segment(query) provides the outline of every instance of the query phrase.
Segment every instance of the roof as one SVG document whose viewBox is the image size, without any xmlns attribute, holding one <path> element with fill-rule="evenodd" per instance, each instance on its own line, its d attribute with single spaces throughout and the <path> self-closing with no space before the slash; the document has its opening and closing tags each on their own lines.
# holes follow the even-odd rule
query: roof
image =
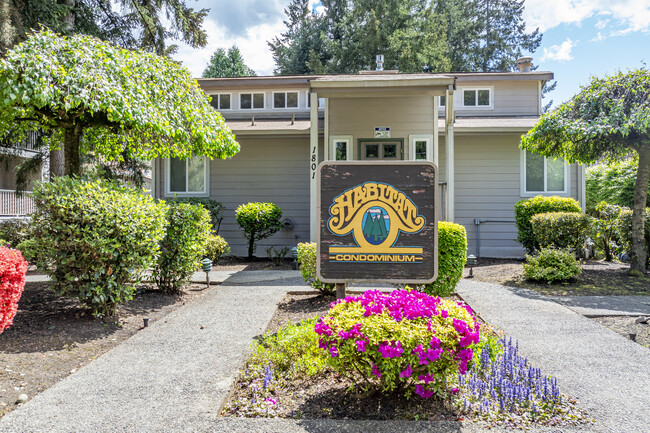
<svg viewBox="0 0 650 433">
<path fill-rule="evenodd" d="M 533 116 L 526 117 L 456 117 L 453 130 L 457 133 L 468 132 L 472 133 L 485 132 L 525 132 L 531 129 L 540 118 Z M 308 135 L 310 130 L 310 121 L 304 119 L 292 121 L 288 119 L 284 120 L 258 120 L 254 121 L 250 120 L 226 120 L 227 125 L 237 135 Z M 444 119 L 440 118 L 438 122 L 440 134 L 445 134 Z M 323 130 L 323 120 L 319 119 L 319 130 Z"/>
</svg>

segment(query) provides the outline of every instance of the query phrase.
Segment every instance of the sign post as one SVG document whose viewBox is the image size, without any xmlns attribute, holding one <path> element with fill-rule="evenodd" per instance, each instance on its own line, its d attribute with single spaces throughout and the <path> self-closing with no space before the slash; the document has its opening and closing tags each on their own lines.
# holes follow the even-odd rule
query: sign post
<svg viewBox="0 0 650 433">
<path fill-rule="evenodd" d="M 435 281 L 437 275 L 438 247 L 436 214 L 437 166 L 429 161 L 339 161 L 321 163 L 318 170 L 318 197 L 319 223 L 317 235 L 317 275 L 322 282 L 341 284 L 349 282 L 428 283 Z"/>
</svg>

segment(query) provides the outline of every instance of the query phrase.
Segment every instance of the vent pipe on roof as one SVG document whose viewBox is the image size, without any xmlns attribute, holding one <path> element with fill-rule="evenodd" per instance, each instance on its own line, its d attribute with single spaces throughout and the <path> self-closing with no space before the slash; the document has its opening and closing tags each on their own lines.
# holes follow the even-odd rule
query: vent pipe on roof
<svg viewBox="0 0 650 433">
<path fill-rule="evenodd" d="M 519 71 L 523 73 L 527 72 L 531 72 L 531 70 L 533 65 L 532 61 L 533 59 L 534 58 L 530 57 L 525 56 L 527 57 L 522 57 L 516 60 L 516 64 Z"/>
<path fill-rule="evenodd" d="M 383 71 L 384 55 L 382 54 L 380 54 L 376 56 L 376 62 L 377 66 L 376 71 Z"/>
</svg>

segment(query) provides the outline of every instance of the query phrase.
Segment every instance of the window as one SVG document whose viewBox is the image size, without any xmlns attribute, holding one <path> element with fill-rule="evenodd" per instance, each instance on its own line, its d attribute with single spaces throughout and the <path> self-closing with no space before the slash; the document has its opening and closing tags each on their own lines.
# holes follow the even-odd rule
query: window
<svg viewBox="0 0 650 433">
<path fill-rule="evenodd" d="M 568 166 L 562 158 L 553 159 L 545 157 L 536 153 L 532 153 L 526 150 L 522 152 L 522 196 L 549 193 L 568 193 Z"/>
<path fill-rule="evenodd" d="M 446 104 L 446 96 L 439 96 L 439 106 L 444 107 Z"/>
<path fill-rule="evenodd" d="M 492 108 L 492 88 L 472 88 L 470 89 L 463 89 L 462 96 L 462 106 L 466 108 Z"/>
<path fill-rule="evenodd" d="M 318 98 L 318 107 L 319 109 L 324 108 L 325 104 L 325 98 Z M 311 106 L 311 101 L 310 94 L 311 93 L 307 92 L 307 107 L 310 108 Z"/>
<path fill-rule="evenodd" d="M 370 140 L 365 142 L 361 141 L 360 142 L 361 159 L 370 160 L 389 159 L 398 160 L 402 160 L 402 146 L 403 142 L 394 140 L 386 141 L 378 141 Z"/>
<path fill-rule="evenodd" d="M 426 160 L 433 161 L 433 155 L 430 154 L 432 150 L 428 149 L 433 141 L 433 135 L 427 134 L 420 135 L 409 135 L 409 152 L 410 160 Z"/>
<path fill-rule="evenodd" d="M 241 93 L 240 96 L 240 109 L 264 109 L 264 93 Z"/>
<path fill-rule="evenodd" d="M 273 108 L 298 108 L 298 92 L 273 92 Z"/>
<path fill-rule="evenodd" d="M 218 110 L 227 110 L 231 109 L 231 94 L 214 94 L 216 95 L 211 95 L 212 97 L 211 105 Z"/>
<path fill-rule="evenodd" d="M 339 161 L 352 160 L 352 150 L 350 144 L 352 141 L 352 136 L 335 136 L 331 137 L 330 148 L 329 160 Z"/>
<path fill-rule="evenodd" d="M 167 166 L 165 179 L 166 187 L 166 194 L 171 195 L 175 194 L 182 195 L 207 195 L 208 191 L 207 189 L 208 167 L 207 159 L 203 157 L 196 157 L 186 160 L 182 160 L 178 158 L 172 158 L 167 160 Z"/>
</svg>

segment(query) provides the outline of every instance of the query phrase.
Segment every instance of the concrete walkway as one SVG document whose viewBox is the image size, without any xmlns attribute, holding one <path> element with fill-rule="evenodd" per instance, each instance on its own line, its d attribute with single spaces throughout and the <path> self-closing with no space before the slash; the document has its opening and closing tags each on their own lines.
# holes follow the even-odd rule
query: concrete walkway
<svg viewBox="0 0 650 433">
<path fill-rule="evenodd" d="M 225 276 L 222 284 L 139 332 L 122 344 L 32 399 L 0 420 L 0 432 L 130 432 L 282 432 L 295 433 L 318 432 L 458 432 L 471 433 L 485 431 L 481 424 L 409 422 L 402 421 L 384 422 L 332 420 L 288 420 L 219 418 L 218 411 L 248 354 L 253 337 L 261 333 L 272 316 L 277 304 L 288 290 L 307 290 L 295 272 L 269 274 L 264 271 L 253 271 Z M 564 393 L 577 397 L 581 405 L 589 409 L 597 423 L 577 429 L 535 428 L 531 432 L 647 432 L 650 418 L 650 351 L 587 319 L 550 299 L 529 291 L 464 280 L 459 284 L 458 291 L 488 322 L 502 329 L 519 342 L 521 352 L 545 373 L 556 376 Z M 491 431 L 509 431 L 494 427 Z"/>
</svg>

